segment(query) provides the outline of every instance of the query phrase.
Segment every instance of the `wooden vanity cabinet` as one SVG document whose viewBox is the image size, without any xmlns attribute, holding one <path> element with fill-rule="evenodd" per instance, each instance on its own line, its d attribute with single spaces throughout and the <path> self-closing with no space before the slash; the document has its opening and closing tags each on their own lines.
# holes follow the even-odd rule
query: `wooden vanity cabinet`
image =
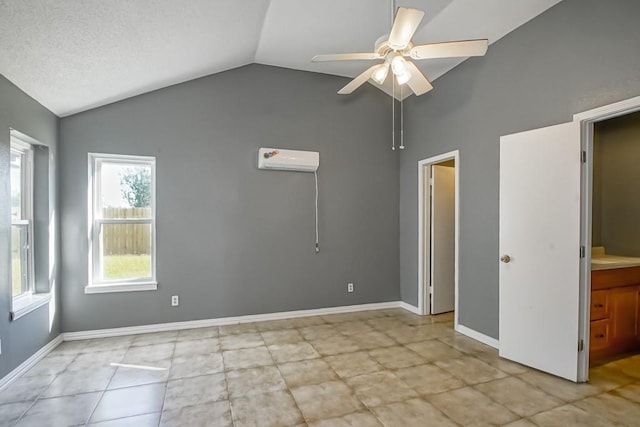
<svg viewBox="0 0 640 427">
<path fill-rule="evenodd" d="M 610 324 L 609 319 L 601 319 L 603 320 L 592 321 L 590 331 L 590 360 L 594 358 L 594 354 L 597 357 L 598 352 L 601 352 L 609 347 L 609 341 L 610 335 L 609 326 Z"/>
<path fill-rule="evenodd" d="M 636 286 L 615 288 L 610 291 L 610 298 L 611 308 L 609 320 L 611 325 L 610 336 L 610 342 L 617 345 L 620 351 L 630 351 L 637 347 L 638 343 L 638 295 L 640 287 Z"/>
<path fill-rule="evenodd" d="M 640 350 L 640 267 L 612 269 L 592 271 L 592 275 L 590 349 L 590 362 L 619 354 Z"/>
<path fill-rule="evenodd" d="M 597 291 L 592 291 L 591 298 L 591 315 L 590 319 L 593 321 L 603 319 L 609 319 L 609 298 L 610 290 L 599 290 Z"/>
</svg>

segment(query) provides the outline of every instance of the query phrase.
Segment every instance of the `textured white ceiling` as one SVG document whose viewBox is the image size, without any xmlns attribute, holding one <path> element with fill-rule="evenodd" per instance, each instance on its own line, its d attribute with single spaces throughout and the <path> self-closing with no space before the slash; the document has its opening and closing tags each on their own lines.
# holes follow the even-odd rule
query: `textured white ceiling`
<svg viewBox="0 0 640 427">
<path fill-rule="evenodd" d="M 389 30 L 391 23 L 391 0 L 165 0 L 0 0 L 0 73 L 57 115 L 64 116 L 177 83 L 255 62 L 265 64 L 344 76 L 356 76 L 369 65 L 362 62 L 350 62 L 313 64 L 309 61 L 315 54 L 372 51 L 375 40 Z M 492 43 L 561 0 L 398 0 L 396 6 L 410 6 L 425 10 L 427 15 L 413 40 L 418 43 L 474 38 L 488 38 Z M 456 66 L 460 60 L 420 61 L 420 68 L 432 80 Z"/>
</svg>

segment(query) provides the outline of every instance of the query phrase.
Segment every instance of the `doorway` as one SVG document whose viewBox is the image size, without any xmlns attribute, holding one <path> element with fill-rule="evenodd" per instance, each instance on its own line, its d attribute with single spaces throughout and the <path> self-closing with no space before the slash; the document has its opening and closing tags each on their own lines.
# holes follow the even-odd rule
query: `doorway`
<svg viewBox="0 0 640 427">
<path fill-rule="evenodd" d="M 576 382 L 588 381 L 591 316 L 592 280 L 592 242 L 593 156 L 594 152 L 593 135 L 595 123 L 640 111 L 640 96 L 631 99 L 574 115 L 574 121 L 501 137 L 500 146 L 499 306 L 500 342 L 500 356 Z M 537 173 L 531 166 L 545 164 L 544 174 Z"/>
<path fill-rule="evenodd" d="M 601 167 L 598 157 L 602 155 L 601 150 L 605 142 L 599 141 L 597 130 L 615 122 L 627 122 L 640 114 L 640 96 L 574 115 L 574 121 L 579 121 L 582 125 L 582 148 L 587 166 L 583 170 L 581 230 L 586 248 L 599 247 L 593 250 L 586 250 L 581 277 L 580 316 L 581 328 L 585 341 L 585 351 L 579 354 L 580 362 L 579 376 L 586 381 L 591 363 L 591 350 L 595 347 L 595 356 L 602 347 L 602 335 L 609 339 L 615 334 L 622 331 L 620 327 L 603 332 L 598 328 L 603 323 L 599 311 L 602 297 L 605 292 L 599 292 L 602 284 L 601 278 L 592 276 L 593 263 L 598 264 L 602 251 L 606 255 L 607 248 L 601 249 L 604 241 L 612 241 L 606 237 L 603 241 L 601 226 L 603 211 L 596 212 L 597 206 L 602 203 L 602 187 L 598 188 L 599 172 L 594 169 Z M 613 306 L 619 305 L 621 293 L 630 289 L 611 289 L 611 307 L 607 307 L 607 318 L 611 326 L 624 311 Z M 623 304 L 628 310 L 630 298 L 624 298 Z M 633 329 L 637 332 L 639 324 L 636 317 Z M 618 251 L 616 241 L 610 250 Z M 617 338 L 613 338 L 612 346 L 618 345 Z M 594 232 L 594 226 L 601 229 Z M 597 328 L 592 328 L 594 321 Z M 626 270 L 618 269 L 618 273 Z M 593 305 L 599 306 L 594 309 Z"/>
<path fill-rule="evenodd" d="M 591 202 L 592 217 L 591 284 L 589 359 L 591 367 L 613 360 L 627 357 L 640 351 L 639 319 L 640 309 L 640 233 L 637 227 L 636 220 L 640 214 L 640 204 L 637 197 L 640 178 L 636 162 L 640 155 L 640 111 L 594 123 L 592 161 L 593 170 Z"/>
<path fill-rule="evenodd" d="M 419 205 L 419 239 L 418 308 L 421 315 L 449 313 L 454 312 L 454 328 L 458 330 L 458 246 L 459 224 L 459 153 L 458 150 L 422 160 L 418 163 L 419 191 L 418 201 Z"/>
</svg>

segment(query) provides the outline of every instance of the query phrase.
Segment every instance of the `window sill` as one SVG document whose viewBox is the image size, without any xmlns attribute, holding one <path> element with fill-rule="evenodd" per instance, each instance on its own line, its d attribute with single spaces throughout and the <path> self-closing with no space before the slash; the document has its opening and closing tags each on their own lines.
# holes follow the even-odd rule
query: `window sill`
<svg viewBox="0 0 640 427">
<path fill-rule="evenodd" d="M 149 291 L 153 291 L 157 290 L 157 282 L 138 282 L 136 283 L 129 283 L 107 284 L 102 284 L 90 285 L 86 286 L 84 290 L 85 294 L 94 294 L 109 293 L 126 292 Z"/>
<path fill-rule="evenodd" d="M 25 296 L 21 296 L 14 299 L 12 305 L 13 310 L 10 313 L 12 322 L 27 314 L 49 303 L 51 299 L 51 293 L 44 293 L 42 294 L 34 294 Z"/>
</svg>

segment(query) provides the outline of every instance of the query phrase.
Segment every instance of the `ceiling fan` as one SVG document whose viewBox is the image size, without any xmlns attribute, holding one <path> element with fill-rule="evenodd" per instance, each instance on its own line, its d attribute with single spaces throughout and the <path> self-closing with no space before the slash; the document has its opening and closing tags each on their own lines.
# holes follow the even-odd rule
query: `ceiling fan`
<svg viewBox="0 0 640 427">
<path fill-rule="evenodd" d="M 488 46 L 488 39 L 482 39 L 444 42 L 414 45 L 411 40 L 424 16 L 424 12 L 417 9 L 400 7 L 397 11 L 390 33 L 380 38 L 375 44 L 374 53 L 353 53 L 317 55 L 313 57 L 312 62 L 318 62 L 352 60 L 384 60 L 384 62 L 372 66 L 356 77 L 349 83 L 337 92 L 340 94 L 350 94 L 370 79 L 379 85 L 383 84 L 387 78 L 391 69 L 392 78 L 395 78 L 394 89 L 396 83 L 401 86 L 406 84 L 417 97 L 429 91 L 434 88 L 429 81 L 411 60 L 478 56 L 482 56 L 486 53 Z"/>
</svg>

